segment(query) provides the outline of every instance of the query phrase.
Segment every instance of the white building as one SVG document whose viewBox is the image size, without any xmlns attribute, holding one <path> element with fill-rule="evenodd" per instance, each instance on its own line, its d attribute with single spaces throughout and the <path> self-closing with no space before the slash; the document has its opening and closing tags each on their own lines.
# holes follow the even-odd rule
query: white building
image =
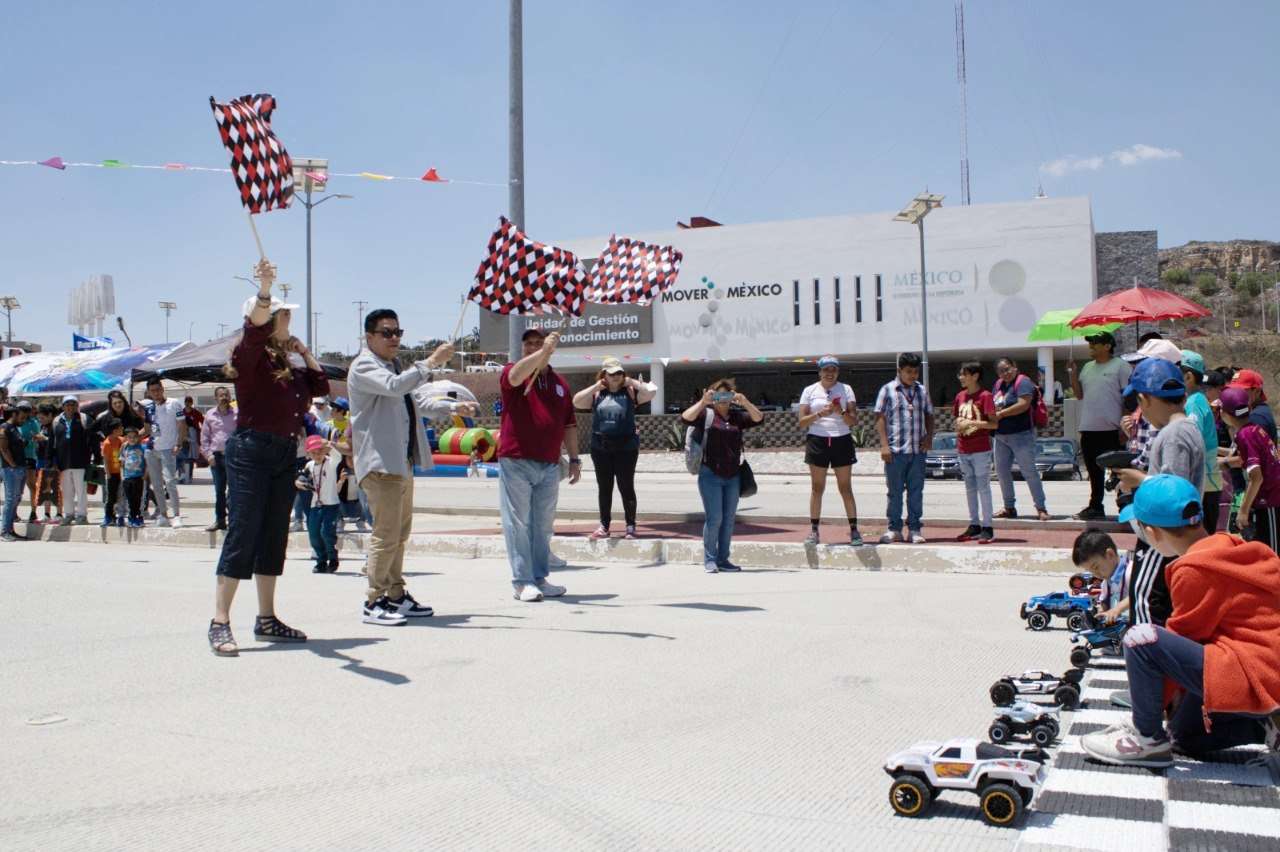
<svg viewBox="0 0 1280 852">
<path fill-rule="evenodd" d="M 808 362 L 797 374 L 813 373 L 812 359 L 833 352 L 854 372 L 875 373 L 876 384 L 892 373 L 897 352 L 922 349 L 919 234 L 915 226 L 893 221 L 891 212 L 874 214 L 625 234 L 646 242 L 676 246 L 684 255 L 678 282 L 650 307 L 591 307 L 566 330 L 552 364 L 565 373 L 593 370 L 605 355 L 628 358 L 635 372 L 649 372 L 660 387 L 675 387 L 680 371 L 709 374 L 778 374 Z M 1044 348 L 1026 341 L 1032 325 L 1047 310 L 1082 307 L 1096 297 L 1098 280 L 1093 224 L 1088 198 L 1064 198 L 934 209 L 925 220 L 931 382 L 937 389 L 953 378 L 957 362 L 973 357 L 990 365 L 1001 354 L 1017 357 L 1022 370 L 1034 376 L 1034 361 L 1046 366 L 1052 383 L 1053 361 L 1066 359 L 1069 343 Z M 610 238 L 606 235 L 554 242 L 588 260 L 597 257 Z M 485 348 L 496 348 L 506 323 L 490 321 Z"/>
</svg>

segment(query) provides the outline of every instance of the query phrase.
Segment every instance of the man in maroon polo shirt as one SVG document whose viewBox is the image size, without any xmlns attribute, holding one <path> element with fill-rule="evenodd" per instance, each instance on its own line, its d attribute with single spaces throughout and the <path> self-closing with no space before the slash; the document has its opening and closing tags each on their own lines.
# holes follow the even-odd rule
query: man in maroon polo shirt
<svg viewBox="0 0 1280 852">
<path fill-rule="evenodd" d="M 547 582 L 550 540 L 557 502 L 560 477 L 559 457 L 563 446 L 570 459 L 570 485 L 578 482 L 581 472 L 576 424 L 568 383 L 548 365 L 559 338 L 557 331 L 545 336 L 542 330 L 531 328 L 522 334 L 523 358 L 504 367 L 500 380 L 502 403 L 501 428 L 498 452 L 501 474 L 499 482 L 500 507 L 506 546 L 511 567 L 515 598 L 529 603 L 565 594 L 565 588 Z M 528 394 L 525 385 L 532 380 Z"/>
</svg>

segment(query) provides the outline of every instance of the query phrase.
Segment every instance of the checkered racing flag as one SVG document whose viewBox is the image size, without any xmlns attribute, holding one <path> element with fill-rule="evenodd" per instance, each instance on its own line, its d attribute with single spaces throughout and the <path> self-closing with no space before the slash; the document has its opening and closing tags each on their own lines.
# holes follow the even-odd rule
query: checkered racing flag
<svg viewBox="0 0 1280 852">
<path fill-rule="evenodd" d="M 293 195 L 292 159 L 271 128 L 270 119 L 276 103 L 270 94 L 255 94 L 233 99 L 230 103 L 220 104 L 210 97 L 210 103 L 223 143 L 231 153 L 231 170 L 239 189 L 243 205 L 253 214 L 287 208 Z"/>
<path fill-rule="evenodd" d="M 611 304 L 633 303 L 646 306 L 674 283 L 678 275 L 683 254 L 672 246 L 658 246 L 614 235 L 589 276 L 585 297 L 588 302 Z"/>
<path fill-rule="evenodd" d="M 532 241 L 503 216 L 489 241 L 487 254 L 478 267 L 468 299 L 495 313 L 520 315 L 545 312 L 549 309 L 578 316 L 582 313 L 586 277 L 572 252 Z"/>
</svg>

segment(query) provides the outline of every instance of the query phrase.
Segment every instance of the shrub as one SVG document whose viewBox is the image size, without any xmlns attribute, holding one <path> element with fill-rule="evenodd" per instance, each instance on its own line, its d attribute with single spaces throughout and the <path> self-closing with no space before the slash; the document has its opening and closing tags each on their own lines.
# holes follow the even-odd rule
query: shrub
<svg viewBox="0 0 1280 852">
<path fill-rule="evenodd" d="M 1210 297 L 1218 293 L 1219 287 L 1216 277 L 1208 272 L 1195 276 L 1195 285 L 1200 294 Z"/>
<path fill-rule="evenodd" d="M 1191 278 L 1189 270 L 1181 267 L 1172 267 L 1165 270 L 1161 277 L 1167 284 L 1178 285 L 1185 285 L 1191 283 Z"/>
</svg>

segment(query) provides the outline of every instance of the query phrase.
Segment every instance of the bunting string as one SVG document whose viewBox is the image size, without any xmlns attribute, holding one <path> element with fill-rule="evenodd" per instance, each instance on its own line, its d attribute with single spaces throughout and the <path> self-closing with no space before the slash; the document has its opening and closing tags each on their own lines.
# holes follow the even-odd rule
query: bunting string
<svg viewBox="0 0 1280 852">
<path fill-rule="evenodd" d="M 200 166 L 176 162 L 161 164 L 137 164 L 115 159 L 105 159 L 95 162 L 81 162 L 65 161 L 61 157 L 56 156 L 43 160 L 0 160 L 0 166 L 41 166 L 60 171 L 64 171 L 70 168 L 131 169 L 176 172 L 201 172 L 229 174 L 231 169 Z M 484 187 L 503 188 L 509 186 L 509 182 L 482 181 L 447 178 L 440 175 L 435 167 L 431 167 L 419 177 L 398 176 L 366 171 L 348 173 L 328 172 L 326 177 L 386 181 L 407 181 L 417 183 L 453 184 Z M 306 173 L 316 179 L 322 176 L 312 173 Z"/>
</svg>

